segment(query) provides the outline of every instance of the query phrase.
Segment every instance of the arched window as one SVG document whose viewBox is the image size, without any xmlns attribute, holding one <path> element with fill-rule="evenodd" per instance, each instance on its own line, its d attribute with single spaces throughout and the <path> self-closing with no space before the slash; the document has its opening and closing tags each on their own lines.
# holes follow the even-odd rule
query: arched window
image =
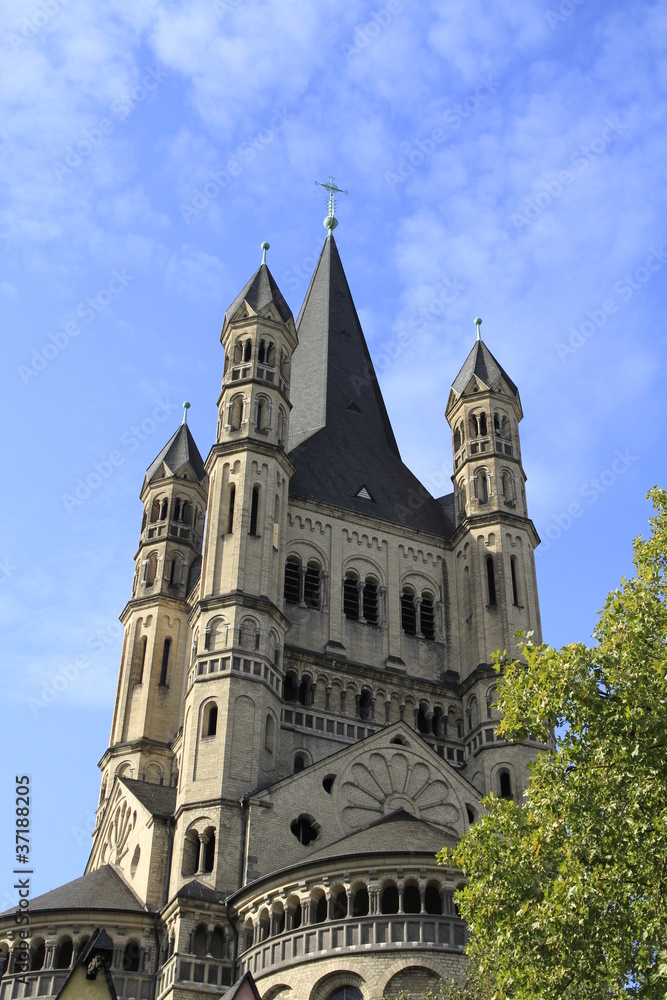
<svg viewBox="0 0 667 1000">
<path fill-rule="evenodd" d="M 461 446 L 461 435 L 458 426 L 454 431 L 454 450 L 455 452 L 459 450 Z"/>
<path fill-rule="evenodd" d="M 341 889 L 333 895 L 332 904 L 332 919 L 336 920 L 347 917 L 347 894 L 345 890 Z"/>
<path fill-rule="evenodd" d="M 475 474 L 474 485 L 475 483 L 475 496 L 481 504 L 488 502 L 488 487 L 487 474 L 485 469 L 478 469 Z"/>
<path fill-rule="evenodd" d="M 501 484 L 503 497 L 506 502 L 510 502 L 515 499 L 514 482 L 512 477 L 508 469 L 503 469 L 501 476 Z"/>
<path fill-rule="evenodd" d="M 197 957 L 205 957 L 206 953 L 207 933 L 207 926 L 204 924 L 198 924 L 194 932 L 192 942 L 192 953 Z"/>
<path fill-rule="evenodd" d="M 127 943 L 124 950 L 122 965 L 124 972 L 140 972 L 140 946 L 137 941 L 132 940 Z"/>
<path fill-rule="evenodd" d="M 66 938 L 58 944 L 55 958 L 54 967 L 57 969 L 68 969 L 71 964 L 73 952 L 73 947 L 72 938 Z"/>
<path fill-rule="evenodd" d="M 429 722 L 425 706 L 420 704 L 417 715 L 417 729 L 420 734 L 429 734 Z"/>
<path fill-rule="evenodd" d="M 361 886 L 353 894 L 352 899 L 351 912 L 351 916 L 355 917 L 368 915 L 369 911 L 369 894 L 366 886 Z"/>
<path fill-rule="evenodd" d="M 479 431 L 481 436 L 486 436 L 488 432 L 487 431 L 487 417 L 486 413 L 482 412 L 479 417 Z"/>
<path fill-rule="evenodd" d="M 172 641 L 168 636 L 164 641 L 163 648 L 161 668 L 159 683 L 160 686 L 167 686 L 168 671 L 171 645 Z"/>
<path fill-rule="evenodd" d="M 249 534 L 252 536 L 258 536 L 258 531 L 259 500 L 260 498 L 260 486 L 256 484 L 252 489 L 250 520 Z"/>
<path fill-rule="evenodd" d="M 279 443 L 283 446 L 286 442 L 287 436 L 287 421 L 284 409 L 280 405 L 278 412 L 278 416 L 277 431 Z"/>
<path fill-rule="evenodd" d="M 463 515 L 466 513 L 467 503 L 467 489 L 465 479 L 462 479 L 459 483 L 459 501 L 460 511 Z"/>
<path fill-rule="evenodd" d="M 31 942 L 29 957 L 30 955 L 29 971 L 37 971 L 43 968 L 45 959 L 45 942 L 41 939 L 37 939 Z"/>
<path fill-rule="evenodd" d="M 266 718 L 265 731 L 265 748 L 269 753 L 273 754 L 274 750 L 275 732 L 275 722 L 274 717 L 269 713 Z"/>
<path fill-rule="evenodd" d="M 399 896 L 396 884 L 388 884 L 382 889 L 380 904 L 380 912 L 383 914 L 397 914 L 399 907 Z"/>
<path fill-rule="evenodd" d="M 322 923 L 326 921 L 328 915 L 327 910 L 328 909 L 326 896 L 323 893 L 316 902 L 314 920 L 315 923 Z"/>
<path fill-rule="evenodd" d="M 191 830 L 186 833 L 184 840 L 182 860 L 182 876 L 187 877 L 195 875 L 198 867 L 199 853 L 199 837 L 196 830 Z"/>
<path fill-rule="evenodd" d="M 310 560 L 307 565 L 304 580 L 304 601 L 307 607 L 319 610 L 321 605 L 321 568 L 318 562 L 314 560 Z"/>
<path fill-rule="evenodd" d="M 493 557 L 489 554 L 486 558 L 487 583 L 488 589 L 488 602 L 490 606 L 496 606 L 496 598 L 495 575 Z"/>
<path fill-rule="evenodd" d="M 271 427 L 271 407 L 266 397 L 259 397 L 256 403 L 255 424 L 257 432 L 264 432 Z"/>
<path fill-rule="evenodd" d="M 233 530 L 234 522 L 235 496 L 235 484 L 231 483 L 228 488 L 227 499 L 226 528 L 226 534 L 232 534 Z"/>
<path fill-rule="evenodd" d="M 363 595 L 363 616 L 367 623 L 373 625 L 378 624 L 379 618 L 378 587 L 377 581 L 372 576 L 367 576 L 365 580 Z"/>
<path fill-rule="evenodd" d="M 203 726 L 203 737 L 212 737 L 216 735 L 217 729 L 218 709 L 215 702 L 209 702 L 205 707 L 204 711 Z"/>
<path fill-rule="evenodd" d="M 419 889 L 417 885 L 411 883 L 404 887 L 403 896 L 403 911 L 408 914 L 417 914 L 421 912 L 421 898 Z"/>
<path fill-rule="evenodd" d="M 311 689 L 312 681 L 310 675 L 304 675 L 301 680 L 298 690 L 298 702 L 305 707 L 312 705 Z"/>
<path fill-rule="evenodd" d="M 159 520 L 164 520 L 167 518 L 168 508 L 168 499 L 164 498 L 161 503 L 160 508 Z"/>
<path fill-rule="evenodd" d="M 289 703 L 296 703 L 298 696 L 298 686 L 296 674 L 290 670 L 286 675 L 284 681 L 284 692 L 283 696 L 285 701 Z"/>
<path fill-rule="evenodd" d="M 421 631 L 425 639 L 432 640 L 435 638 L 435 616 L 433 596 L 425 590 L 422 594 L 422 602 L 420 608 L 420 617 Z"/>
<path fill-rule="evenodd" d="M 469 430 L 471 438 L 476 438 L 479 433 L 478 423 L 477 418 L 475 414 L 471 414 L 469 420 Z"/>
<path fill-rule="evenodd" d="M 513 799 L 510 774 L 508 770 L 502 770 L 499 775 L 500 797 L 506 799 Z"/>
<path fill-rule="evenodd" d="M 371 718 L 372 702 L 372 693 L 369 688 L 364 688 L 361 693 L 359 700 L 359 718 L 363 721 L 367 721 Z"/>
<path fill-rule="evenodd" d="M 204 873 L 210 873 L 213 871 L 215 859 L 215 850 L 216 840 L 214 831 L 211 830 L 206 832 L 208 833 L 208 838 L 205 843 L 204 850 L 204 858 L 203 869 Z"/>
<path fill-rule="evenodd" d="M 519 597 L 520 597 L 518 579 L 518 563 L 516 555 L 512 555 L 510 559 L 511 581 L 512 585 L 513 601 L 514 606 L 519 606 L 520 602 Z"/>
<path fill-rule="evenodd" d="M 426 886 L 425 895 L 425 909 L 427 914 L 437 915 L 442 914 L 442 901 L 440 891 L 437 886 L 431 884 Z"/>
<path fill-rule="evenodd" d="M 237 393 L 230 401 L 228 405 L 228 425 L 232 431 L 239 430 L 241 426 L 243 415 L 243 396 Z"/>
<path fill-rule="evenodd" d="M 306 763 L 305 758 L 301 754 L 297 754 L 294 758 L 293 767 L 293 772 L 297 773 L 305 769 Z"/>
<path fill-rule="evenodd" d="M 158 564 L 158 556 L 156 552 L 152 552 L 147 559 L 145 570 L 145 580 L 146 586 L 152 586 L 156 579 Z"/>
<path fill-rule="evenodd" d="M 142 684 L 143 678 L 143 674 L 145 663 L 147 643 L 147 636 L 142 636 L 139 641 L 136 658 L 135 679 L 135 684 Z"/>
<path fill-rule="evenodd" d="M 223 959 L 225 956 L 225 950 L 224 946 L 225 942 L 224 930 L 220 926 L 216 926 L 211 936 L 210 951 L 211 956 L 218 959 Z"/>
<path fill-rule="evenodd" d="M 359 603 L 358 578 L 356 574 L 349 572 L 345 574 L 343 590 L 343 608 L 345 617 L 350 620 L 358 620 L 359 616 Z"/>
<path fill-rule="evenodd" d="M 292 604 L 298 604 L 300 597 L 300 561 L 295 557 L 289 557 L 286 562 L 285 566 L 284 585 L 284 597 L 286 602 Z"/>
<path fill-rule="evenodd" d="M 414 599 L 415 595 L 411 588 L 405 587 L 401 595 L 401 625 L 404 632 L 410 635 L 416 635 L 416 611 Z"/>
</svg>

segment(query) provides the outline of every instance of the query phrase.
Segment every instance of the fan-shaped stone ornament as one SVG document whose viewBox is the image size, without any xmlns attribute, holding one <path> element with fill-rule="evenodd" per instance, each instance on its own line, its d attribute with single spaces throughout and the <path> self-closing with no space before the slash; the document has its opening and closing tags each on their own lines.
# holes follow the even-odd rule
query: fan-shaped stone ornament
<svg viewBox="0 0 667 1000">
<path fill-rule="evenodd" d="M 343 820 L 348 829 L 357 829 L 400 809 L 414 816 L 443 827 L 456 829 L 462 815 L 452 788 L 435 769 L 407 748 L 399 751 L 375 751 L 353 762 L 343 774 L 339 788 Z"/>
</svg>

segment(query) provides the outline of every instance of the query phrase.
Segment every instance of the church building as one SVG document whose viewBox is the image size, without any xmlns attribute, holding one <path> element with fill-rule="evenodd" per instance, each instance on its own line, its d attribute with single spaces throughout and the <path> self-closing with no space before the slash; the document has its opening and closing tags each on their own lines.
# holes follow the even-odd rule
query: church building
<svg viewBox="0 0 667 1000">
<path fill-rule="evenodd" d="M 101 788 L 91 854 L 83 876 L 31 901 L 28 969 L 19 962 L 21 943 L 13 911 L 0 916 L 0 946 L 7 959 L 0 1000 L 57 996 L 98 928 L 103 928 L 118 1000 L 191 1000 L 203 994 L 217 998 L 250 971 L 263 1000 L 384 1000 L 407 988 L 414 994 L 463 969 L 466 929 L 454 902 L 462 874 L 436 864 L 435 852 L 456 842 L 479 815 L 484 794 L 521 798 L 539 743 L 509 745 L 496 737 L 494 650 L 514 647 L 514 631 L 530 630 L 542 641 L 533 551 L 539 540 L 528 514 L 519 433 L 522 411 L 518 388 L 479 336 L 461 350 L 462 367 L 442 397 L 452 445 L 452 493 L 433 498 L 401 460 L 334 236 L 335 220 L 331 206 L 324 246 L 296 320 L 264 260 L 223 315 L 220 395 L 213 441 L 205 461 L 185 420 L 148 467 L 141 489 L 134 577 L 121 620 L 125 629 L 109 745 L 100 762 Z M 434 449 L 448 438 L 434 433 Z"/>
</svg>

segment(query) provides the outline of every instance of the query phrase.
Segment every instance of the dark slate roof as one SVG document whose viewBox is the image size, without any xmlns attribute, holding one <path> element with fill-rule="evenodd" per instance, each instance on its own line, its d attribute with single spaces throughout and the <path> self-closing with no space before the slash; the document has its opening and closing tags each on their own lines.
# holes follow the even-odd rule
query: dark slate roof
<svg viewBox="0 0 667 1000">
<path fill-rule="evenodd" d="M 214 903 L 222 903 L 225 901 L 227 894 L 223 892 L 212 889 L 196 880 L 192 880 L 181 887 L 177 893 L 177 898 L 183 898 L 206 901 Z"/>
<path fill-rule="evenodd" d="M 474 374 L 490 389 L 501 376 L 506 381 L 513 394 L 518 396 L 518 390 L 516 386 L 488 349 L 482 340 L 477 340 L 452 385 L 452 389 L 460 396 L 463 392 Z"/>
<path fill-rule="evenodd" d="M 167 466 L 174 474 L 188 462 L 200 483 L 206 474 L 202 458 L 187 424 L 181 424 L 178 429 L 151 464 L 146 473 L 144 483 L 149 482 L 160 467 L 163 461 Z"/>
<path fill-rule="evenodd" d="M 66 884 L 32 899 L 30 905 L 31 911 L 72 910 L 95 910 L 99 909 L 148 912 L 136 896 L 111 865 L 106 865 Z"/>
<path fill-rule="evenodd" d="M 123 777 L 118 778 L 128 789 L 154 816 L 163 817 L 173 816 L 176 800 L 176 788 Z"/>
<path fill-rule="evenodd" d="M 436 826 L 400 809 L 335 842 L 308 857 L 309 862 L 353 854 L 358 855 L 372 853 L 421 853 L 434 854 L 442 848 L 445 842 L 453 844 L 455 839 Z M 379 839 L 377 829 L 380 825 L 384 828 Z"/>
<path fill-rule="evenodd" d="M 292 313 L 266 264 L 262 264 L 235 299 L 225 313 L 225 320 L 229 322 L 244 300 L 258 314 L 266 306 L 273 301 L 284 323 L 293 318 Z"/>
<path fill-rule="evenodd" d="M 292 359 L 290 441 L 295 443 L 289 455 L 297 470 L 290 484 L 290 495 L 311 498 L 382 520 L 446 536 L 454 531 L 453 521 L 402 462 L 334 238 L 330 235 L 326 240 L 297 321 L 299 343 Z M 372 500 L 357 497 L 364 486 Z"/>
</svg>

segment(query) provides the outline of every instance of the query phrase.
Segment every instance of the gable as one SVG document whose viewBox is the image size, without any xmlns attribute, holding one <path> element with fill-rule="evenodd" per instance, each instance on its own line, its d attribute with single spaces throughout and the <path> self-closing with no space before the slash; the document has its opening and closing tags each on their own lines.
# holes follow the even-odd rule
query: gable
<svg viewBox="0 0 667 1000">
<path fill-rule="evenodd" d="M 300 863 L 327 851 L 334 844 L 338 845 L 336 853 L 345 853 L 345 840 L 400 812 L 414 823 L 427 825 L 431 833 L 422 842 L 439 846 L 454 842 L 468 829 L 467 805 L 479 812 L 480 794 L 453 766 L 441 758 L 403 722 L 399 722 L 273 785 L 254 796 L 250 801 L 265 808 L 251 808 L 248 835 L 248 855 L 254 859 L 247 878 L 257 878 L 277 869 Z M 402 834 L 391 838 L 400 850 Z M 275 843 L 280 843 L 280 856 L 275 853 Z M 362 839 L 372 845 L 371 835 Z"/>
</svg>

